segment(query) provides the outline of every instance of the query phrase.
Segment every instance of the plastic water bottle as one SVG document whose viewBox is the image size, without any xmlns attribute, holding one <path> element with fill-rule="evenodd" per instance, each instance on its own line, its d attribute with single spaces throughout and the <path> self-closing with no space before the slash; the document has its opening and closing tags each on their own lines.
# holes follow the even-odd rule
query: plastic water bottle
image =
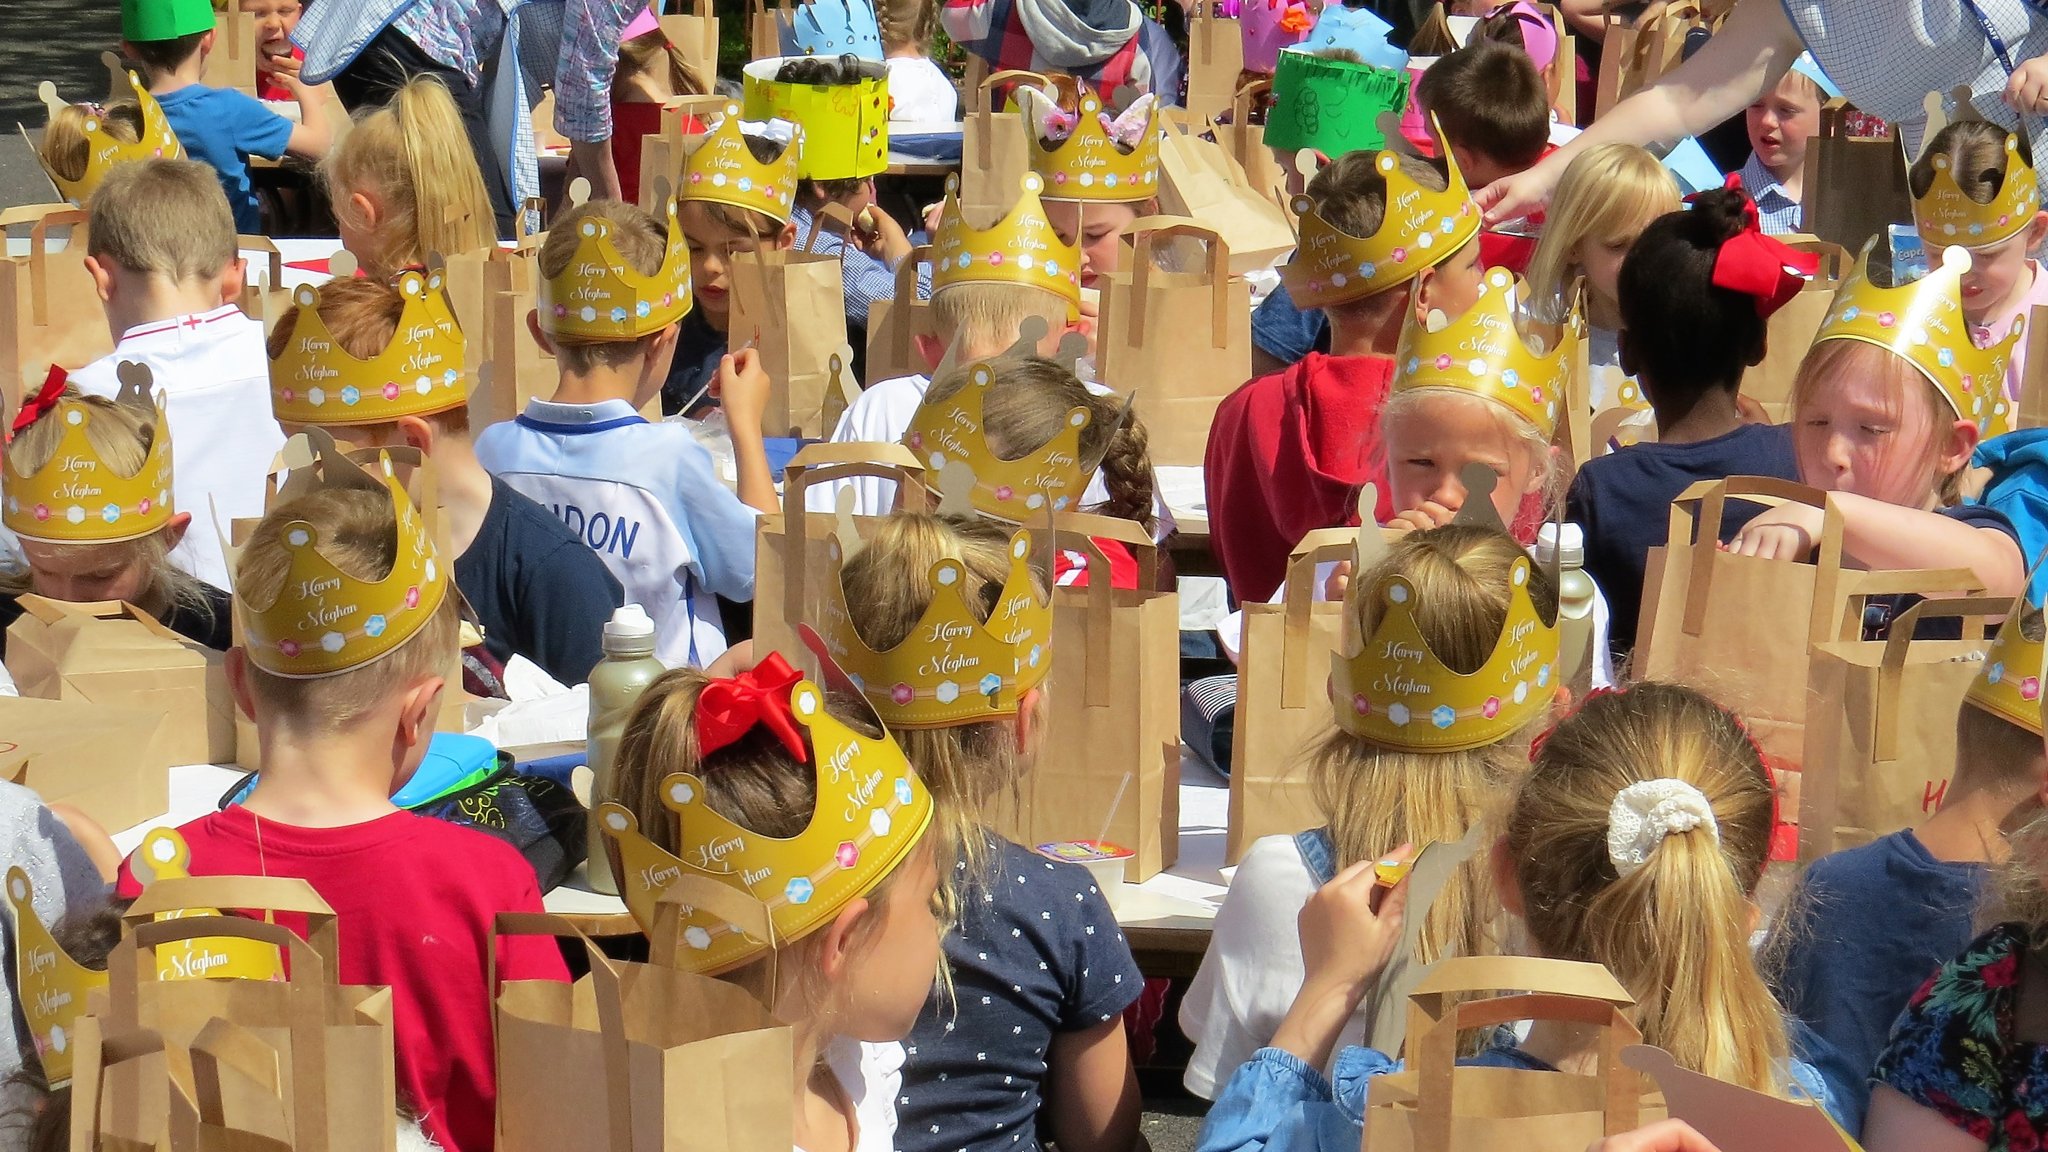
<svg viewBox="0 0 2048 1152">
<path fill-rule="evenodd" d="M 615 759 L 628 716 L 646 688 L 667 669 L 654 655 L 655 633 L 653 622 L 640 605 L 630 603 L 616 610 L 603 629 L 602 657 L 589 676 L 589 711 L 587 763 L 593 774 L 592 803 L 587 822 L 587 879 L 592 891 L 615 895 L 619 888 L 611 870 L 608 843 L 596 814 L 597 803 L 615 794 Z"/>
<path fill-rule="evenodd" d="M 1592 617 L 1596 592 L 1594 581 L 1583 570 L 1585 551 L 1583 530 L 1577 523 L 1546 523 L 1541 527 L 1535 551 L 1536 563 L 1546 566 L 1554 562 L 1558 568 L 1559 619 L 1564 680 L 1576 689 L 1579 674 L 1584 668 L 1592 637 Z"/>
</svg>

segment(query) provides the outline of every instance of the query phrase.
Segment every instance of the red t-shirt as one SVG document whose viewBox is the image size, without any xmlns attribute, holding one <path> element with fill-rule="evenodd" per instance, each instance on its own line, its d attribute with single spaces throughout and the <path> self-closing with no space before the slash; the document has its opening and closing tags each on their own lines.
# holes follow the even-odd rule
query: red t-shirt
<svg viewBox="0 0 2048 1152">
<path fill-rule="evenodd" d="M 510 846 L 480 832 L 403 812 L 345 828 L 311 829 L 258 820 L 238 806 L 197 819 L 179 829 L 190 848 L 190 871 L 196 875 L 265 875 L 304 878 L 336 912 L 341 984 L 391 987 L 397 1085 L 401 1098 L 417 1109 L 426 1132 L 449 1152 L 487 1152 L 494 1144 L 495 1072 L 492 1019 L 493 984 L 486 966 L 496 913 L 540 911 L 542 905 L 533 868 Z M 568 979 L 560 953 L 551 940 L 507 937 L 499 951 L 500 969 L 506 980 Z M 141 888 L 124 861 L 117 887 L 123 899 L 138 896 Z M 277 922 L 303 936 L 304 917 L 280 912 Z"/>
</svg>

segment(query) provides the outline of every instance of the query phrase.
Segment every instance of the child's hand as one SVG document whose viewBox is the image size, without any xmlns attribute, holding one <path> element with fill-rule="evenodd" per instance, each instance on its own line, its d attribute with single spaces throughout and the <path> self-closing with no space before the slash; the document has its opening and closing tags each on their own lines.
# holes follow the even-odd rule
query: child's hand
<svg viewBox="0 0 2048 1152">
<path fill-rule="evenodd" d="M 851 239 L 860 250 L 893 269 L 912 253 L 913 246 L 901 227 L 891 215 L 877 205 L 864 212 L 851 234 Z M 871 224 L 871 230 L 862 230 L 862 223 Z"/>
<path fill-rule="evenodd" d="M 731 427 L 760 431 L 769 399 L 771 380 L 761 365 L 758 350 L 744 347 L 740 352 L 722 357 L 712 393 L 719 398 Z"/>
<path fill-rule="evenodd" d="M 2004 98 L 2010 107 L 2023 115 L 2048 113 L 2048 58 L 2037 57 L 2025 61 L 2012 73 L 2004 93 Z"/>
<path fill-rule="evenodd" d="M 1434 500 L 1425 500 L 1421 506 L 1403 512 L 1394 517 L 1386 526 L 1407 531 L 1415 531 L 1441 527 L 1452 523 L 1458 511 Z"/>
<path fill-rule="evenodd" d="M 1750 521 L 1723 550 L 1733 554 L 1768 559 L 1805 560 L 1822 531 L 1824 515 L 1822 510 L 1803 504 L 1787 504 L 1766 511 Z"/>
<path fill-rule="evenodd" d="M 1718 1148 L 1681 1120 L 1669 1119 L 1599 1141 L 1588 1147 L 1588 1152 L 1719 1152 Z"/>
<path fill-rule="evenodd" d="M 1379 887 L 1374 870 L 1377 860 L 1365 860 L 1352 865 L 1320 888 L 1310 899 L 1297 918 L 1305 970 L 1304 987 L 1340 988 L 1362 997 L 1365 985 L 1377 977 L 1389 960 L 1401 935 L 1408 893 L 1406 876 L 1391 889 Z M 1413 845 L 1405 845 L 1385 859 L 1405 861 L 1414 855 Z"/>
<path fill-rule="evenodd" d="M 1346 598 L 1353 568 L 1352 561 L 1340 561 L 1334 566 L 1323 586 L 1323 599 L 1332 602 L 1341 602 Z"/>
</svg>

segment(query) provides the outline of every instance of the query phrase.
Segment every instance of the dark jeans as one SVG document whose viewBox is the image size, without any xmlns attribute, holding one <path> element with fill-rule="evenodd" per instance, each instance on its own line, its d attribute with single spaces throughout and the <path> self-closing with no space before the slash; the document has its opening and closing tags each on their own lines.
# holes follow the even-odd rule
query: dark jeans
<svg viewBox="0 0 2048 1152">
<path fill-rule="evenodd" d="M 471 85 L 460 71 L 435 60 L 395 27 L 386 26 L 332 82 L 339 97 L 350 112 L 387 103 L 406 82 L 417 76 L 430 75 L 442 80 L 455 100 L 492 201 L 498 235 L 504 239 L 513 236 L 514 207 L 511 192 L 489 138 L 485 102 L 495 65 L 487 64 L 479 85 Z"/>
</svg>

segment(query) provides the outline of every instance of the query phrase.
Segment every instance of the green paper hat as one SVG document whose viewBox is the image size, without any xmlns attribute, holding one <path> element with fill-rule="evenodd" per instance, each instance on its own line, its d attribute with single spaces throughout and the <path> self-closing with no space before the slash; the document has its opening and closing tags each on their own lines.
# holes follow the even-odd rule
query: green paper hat
<svg viewBox="0 0 2048 1152">
<path fill-rule="evenodd" d="M 215 29 L 215 13 L 210 0 L 122 0 L 122 38 L 130 42 L 149 42 L 170 40 L 196 33 Z"/>
<path fill-rule="evenodd" d="M 1401 114 L 1407 104 L 1411 79 L 1406 71 L 1323 57 L 1292 49 L 1280 51 L 1272 88 L 1274 99 L 1265 128 L 1264 143 L 1286 154 L 1305 148 L 1316 149 L 1333 159 L 1355 151 L 1384 149 L 1388 141 L 1380 118 L 1386 113 Z"/>
</svg>

